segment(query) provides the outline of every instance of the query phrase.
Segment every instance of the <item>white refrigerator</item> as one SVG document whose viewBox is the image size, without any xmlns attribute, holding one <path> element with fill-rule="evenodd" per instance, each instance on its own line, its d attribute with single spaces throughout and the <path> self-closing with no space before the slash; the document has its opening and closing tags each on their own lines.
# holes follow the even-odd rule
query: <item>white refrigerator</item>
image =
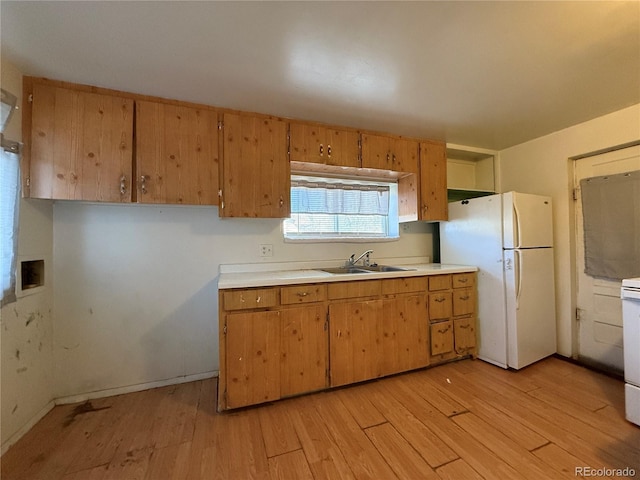
<svg viewBox="0 0 640 480">
<path fill-rule="evenodd" d="M 556 327 L 552 220 L 552 202 L 550 197 L 511 192 L 449 203 L 449 220 L 440 224 L 441 263 L 450 264 L 478 265 L 478 358 L 504 368 L 520 369 L 556 352 Z"/>
</svg>

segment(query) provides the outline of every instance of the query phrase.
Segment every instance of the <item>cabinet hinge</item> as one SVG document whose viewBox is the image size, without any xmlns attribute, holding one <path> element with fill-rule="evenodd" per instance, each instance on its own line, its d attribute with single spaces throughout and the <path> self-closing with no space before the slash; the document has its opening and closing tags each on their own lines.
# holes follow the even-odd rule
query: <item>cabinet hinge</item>
<svg viewBox="0 0 640 480">
<path fill-rule="evenodd" d="M 227 325 L 225 324 L 223 328 L 223 334 L 225 334 L 226 336 L 227 332 Z"/>
<path fill-rule="evenodd" d="M 580 308 L 576 308 L 576 321 L 580 321 L 581 319 L 581 310 Z"/>
<path fill-rule="evenodd" d="M 573 189 L 573 200 L 576 201 L 578 200 L 579 191 L 579 187 L 577 187 Z"/>
<path fill-rule="evenodd" d="M 28 102 L 31 103 L 33 102 L 33 94 L 29 94 L 28 97 Z"/>
<path fill-rule="evenodd" d="M 26 187 L 30 187 L 30 177 L 27 177 L 25 180 Z"/>
<path fill-rule="evenodd" d="M 219 121 L 218 124 L 218 130 L 222 130 L 224 126 L 224 125 L 223 121 Z"/>
</svg>

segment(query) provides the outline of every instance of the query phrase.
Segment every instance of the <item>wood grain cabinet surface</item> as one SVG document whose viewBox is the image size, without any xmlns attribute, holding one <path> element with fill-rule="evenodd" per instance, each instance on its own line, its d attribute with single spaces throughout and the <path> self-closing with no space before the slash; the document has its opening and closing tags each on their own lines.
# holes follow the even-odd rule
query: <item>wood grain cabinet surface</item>
<svg viewBox="0 0 640 480">
<path fill-rule="evenodd" d="M 290 216 L 290 168 L 287 150 L 287 123 L 277 118 L 225 113 L 223 121 L 223 153 L 220 174 L 221 194 L 220 217 L 241 217 L 284 218 Z"/>
<path fill-rule="evenodd" d="M 419 220 L 428 221 L 442 221 L 448 219 L 447 178 L 447 173 L 446 144 L 443 142 L 420 142 L 420 191 Z"/>
<path fill-rule="evenodd" d="M 314 124 L 291 122 L 289 126 L 290 147 L 289 148 L 291 161 L 346 167 L 360 167 L 359 135 L 358 131 L 346 130 L 335 127 Z"/>
<path fill-rule="evenodd" d="M 218 120 L 216 111 L 145 101 L 136 101 L 136 144 L 137 198 L 139 203 L 183 204 L 200 205 L 218 205 L 219 150 L 218 145 Z"/>
<path fill-rule="evenodd" d="M 29 179 L 29 196 L 36 198 L 109 202 L 131 202 L 134 101 L 116 96 L 79 91 L 52 85 L 34 84 L 32 90 Z"/>
<path fill-rule="evenodd" d="M 367 168 L 409 173 L 418 173 L 419 143 L 415 140 L 392 136 L 362 133 L 362 167 Z"/>
<path fill-rule="evenodd" d="M 458 273 L 460 274 L 438 275 L 429 277 L 429 310 L 431 363 L 434 364 L 468 355 L 476 356 L 476 304 L 475 273 Z"/>
<path fill-rule="evenodd" d="M 399 278 L 290 285 L 259 288 L 222 289 L 219 293 L 220 317 L 220 372 L 218 409 L 222 410 L 260 403 L 294 395 L 340 386 L 425 367 L 445 361 L 475 354 L 475 273 L 461 273 Z"/>
</svg>

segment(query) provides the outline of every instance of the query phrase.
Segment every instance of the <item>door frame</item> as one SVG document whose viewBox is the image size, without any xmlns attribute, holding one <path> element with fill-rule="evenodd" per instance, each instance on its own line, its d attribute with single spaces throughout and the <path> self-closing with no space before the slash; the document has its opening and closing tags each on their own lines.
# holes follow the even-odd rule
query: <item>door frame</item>
<svg viewBox="0 0 640 480">
<path fill-rule="evenodd" d="M 570 180 L 568 193 L 570 200 L 570 213 L 571 217 L 570 226 L 570 245 L 571 288 L 571 357 L 575 360 L 579 360 L 579 339 L 580 331 L 577 312 L 578 306 L 578 292 L 579 274 L 577 270 L 578 260 L 578 220 L 576 204 L 578 200 L 577 190 L 579 187 L 579 182 L 577 179 L 577 161 L 584 159 L 618 151 L 633 147 L 640 146 L 640 139 L 621 144 L 569 157 L 568 160 L 570 172 Z M 603 364 L 593 366 L 607 370 L 611 370 L 611 368 Z"/>
</svg>

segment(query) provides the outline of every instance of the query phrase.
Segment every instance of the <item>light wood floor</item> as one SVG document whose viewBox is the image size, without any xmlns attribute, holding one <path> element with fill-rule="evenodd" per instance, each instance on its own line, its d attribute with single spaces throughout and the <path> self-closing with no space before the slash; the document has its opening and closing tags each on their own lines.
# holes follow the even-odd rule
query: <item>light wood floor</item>
<svg viewBox="0 0 640 480">
<path fill-rule="evenodd" d="M 2 479 L 92 480 L 165 479 L 354 479 L 545 479 L 576 478 L 575 467 L 608 468 L 632 467 L 640 477 L 640 429 L 624 420 L 624 383 L 553 357 L 519 372 L 505 371 L 480 361 L 468 360 L 359 385 L 223 414 L 215 412 L 216 379 L 156 389 L 55 408 L 1 458 Z"/>
</svg>

